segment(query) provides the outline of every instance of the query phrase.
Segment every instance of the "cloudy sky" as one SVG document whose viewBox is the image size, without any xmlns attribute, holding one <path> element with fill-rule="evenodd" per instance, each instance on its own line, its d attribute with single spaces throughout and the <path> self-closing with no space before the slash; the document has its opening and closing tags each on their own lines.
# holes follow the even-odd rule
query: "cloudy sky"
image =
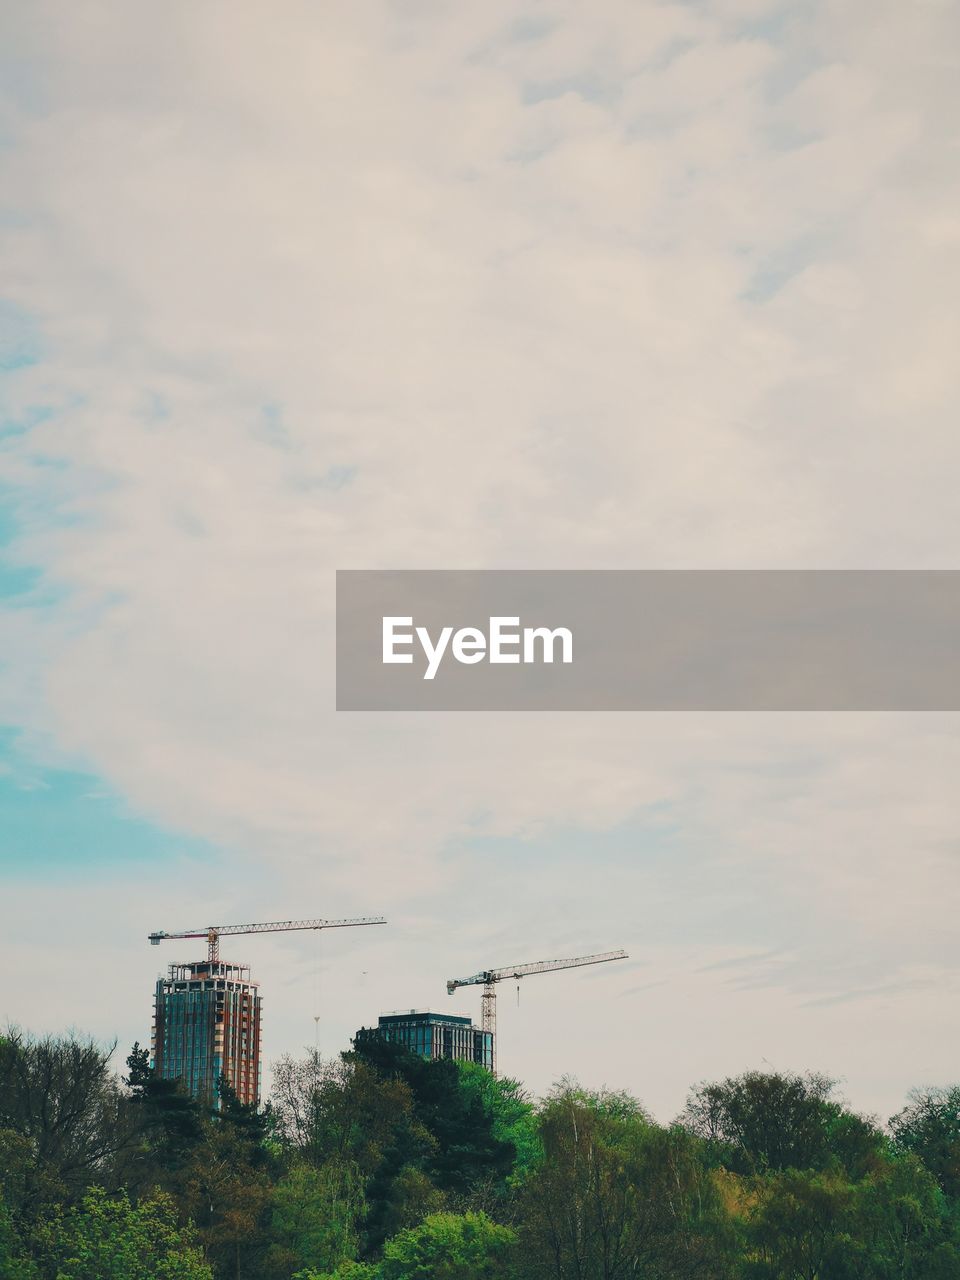
<svg viewBox="0 0 960 1280">
<path fill-rule="evenodd" d="M 430 0 L 10 3 L 0 15 L 0 1015 L 41 1031 L 77 1026 L 126 1045 L 149 1037 L 152 985 L 161 966 L 196 949 L 147 947 L 146 933 L 222 921 L 385 913 L 388 929 L 237 939 L 225 956 L 252 963 L 263 986 L 266 1059 L 316 1042 L 332 1053 L 381 1011 L 416 1005 L 479 1014 L 477 991 L 445 996 L 444 980 L 488 966 L 624 945 L 630 962 L 500 989 L 501 1067 L 541 1092 L 560 1074 L 634 1091 L 662 1119 L 677 1113 L 690 1082 L 766 1065 L 833 1072 L 857 1106 L 889 1116 L 910 1086 L 953 1079 L 960 739 L 956 715 L 352 715 L 333 711 L 335 568 L 946 568 L 958 563 L 960 192 L 960 10 L 949 0 L 703 0 L 453 4 Z"/>
</svg>

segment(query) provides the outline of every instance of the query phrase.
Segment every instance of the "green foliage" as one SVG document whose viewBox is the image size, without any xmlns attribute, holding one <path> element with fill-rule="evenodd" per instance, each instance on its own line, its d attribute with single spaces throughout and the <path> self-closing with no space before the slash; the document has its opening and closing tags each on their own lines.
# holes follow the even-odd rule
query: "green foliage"
<svg viewBox="0 0 960 1280">
<path fill-rule="evenodd" d="M 495 1079 L 478 1065 L 428 1061 L 374 1038 L 330 1063 L 314 1055 L 277 1064 L 274 1106 L 244 1105 L 222 1080 L 216 1110 L 196 1103 L 151 1069 L 146 1052 L 135 1044 L 123 1084 L 110 1073 L 107 1051 L 76 1036 L 35 1040 L 15 1032 L 0 1040 L 0 1277 L 4 1280 L 532 1280 L 960 1280 L 960 1088 L 915 1094 L 884 1135 L 833 1097 L 833 1082 L 821 1076 L 753 1073 L 696 1088 L 678 1125 L 660 1127 L 629 1093 L 592 1092 L 564 1079 L 541 1104 L 532 1104 L 516 1081 Z"/>
<path fill-rule="evenodd" d="M 869 1260 L 868 1274 L 875 1274 L 879 1280 L 897 1280 L 960 1277 L 960 1253 L 957 1248 L 956 1222 L 934 1177 L 915 1157 L 909 1156 L 884 1163 L 857 1186 L 849 1252 L 860 1261 L 865 1257 Z"/>
<path fill-rule="evenodd" d="M 95 1041 L 74 1036 L 35 1038 L 13 1027 L 0 1040 L 0 1129 L 13 1133 L 28 1143 L 32 1168 L 28 1193 L 42 1196 L 44 1186 L 70 1199 L 93 1180 L 116 1186 L 117 1159 L 135 1140 L 122 1091 L 109 1066 L 112 1048 L 98 1045 Z"/>
<path fill-rule="evenodd" d="M 474 1208 L 476 1200 L 504 1195 L 515 1157 L 514 1144 L 497 1136 L 494 1115 L 477 1090 L 467 1087 L 455 1061 L 426 1059 L 407 1051 L 403 1046 L 373 1036 L 357 1039 L 355 1052 L 347 1059 L 373 1072 L 379 1087 L 401 1085 L 410 1107 L 381 1150 L 381 1158 L 367 1185 L 368 1210 L 364 1224 L 363 1256 L 377 1256 L 387 1238 L 445 1207 Z"/>
<path fill-rule="evenodd" d="M 751 1220 L 749 1238 L 755 1249 L 755 1258 L 748 1274 L 764 1280 L 813 1280 L 829 1274 L 842 1274 L 845 1248 L 855 1196 L 853 1187 L 841 1173 L 788 1170 L 771 1177 L 761 1190 L 758 1207 Z"/>
<path fill-rule="evenodd" d="M 945 1089 L 929 1089 L 912 1092 L 907 1107 L 890 1120 L 890 1128 L 898 1147 L 917 1156 L 936 1178 L 943 1191 L 952 1198 L 960 1197 L 960 1085 Z"/>
<path fill-rule="evenodd" d="M 345 1261 L 333 1272 L 320 1273 L 312 1270 L 306 1270 L 295 1273 L 291 1280 L 379 1280 L 380 1270 L 377 1265 L 350 1261 Z"/>
<path fill-rule="evenodd" d="M 282 1058 L 274 1067 L 274 1108 L 278 1129 L 284 1144 L 301 1158 L 318 1165 L 330 1159 L 354 1163 L 366 1176 L 372 1175 L 382 1163 L 386 1151 L 401 1144 L 411 1152 L 427 1151 L 433 1141 L 413 1115 L 413 1099 L 409 1087 L 400 1079 L 383 1079 L 372 1066 L 351 1054 L 327 1063 L 313 1052 L 304 1059 Z"/>
<path fill-rule="evenodd" d="M 788 1170 L 757 1183 L 757 1202 L 748 1222 L 747 1239 L 751 1247 L 746 1274 L 752 1280 L 928 1280 L 956 1280 L 960 1275 L 960 1259 L 955 1238 L 955 1227 L 935 1180 L 915 1159 L 888 1162 L 855 1183 L 839 1171 Z"/>
<path fill-rule="evenodd" d="M 491 1178 L 504 1180 L 510 1173 L 515 1156 L 513 1144 L 499 1139 L 494 1132 L 494 1118 L 476 1092 L 464 1088 L 457 1063 L 447 1059 L 433 1060 L 411 1053 L 402 1046 L 374 1035 L 356 1042 L 355 1055 L 373 1067 L 381 1079 L 402 1081 L 411 1092 L 415 1117 L 431 1137 L 433 1148 L 426 1159 L 426 1168 L 440 1191 L 467 1192 L 473 1184 Z"/>
<path fill-rule="evenodd" d="M 0 1129 L 0 1192 L 9 1211 L 16 1214 L 36 1212 L 44 1205 L 60 1202 L 67 1194 L 67 1187 L 58 1176 L 56 1169 L 46 1162 L 37 1160 L 34 1143 L 26 1136 L 9 1129 Z"/>
<path fill-rule="evenodd" d="M 418 1226 L 402 1232 L 387 1243 L 379 1270 L 381 1280 L 496 1280 L 509 1276 L 516 1236 L 513 1231 L 492 1221 L 483 1213 L 452 1214 L 438 1213 L 429 1216 Z"/>
<path fill-rule="evenodd" d="M 244 1149 L 248 1163 L 255 1167 L 266 1167 L 272 1160 L 271 1140 L 275 1129 L 275 1117 L 269 1104 L 262 1108 L 255 1103 L 242 1103 L 226 1077 L 221 1075 L 217 1082 L 219 1109 L 215 1119 L 232 1129 L 240 1146 Z"/>
<path fill-rule="evenodd" d="M 355 1257 L 359 1244 L 356 1226 L 365 1208 L 362 1179 L 356 1166 L 332 1160 L 318 1167 L 305 1162 L 295 1162 L 274 1187 L 270 1204 L 271 1270 L 286 1263 L 286 1274 L 295 1267 L 327 1272 Z"/>
<path fill-rule="evenodd" d="M 402 1231 L 386 1244 L 380 1264 L 344 1263 L 333 1272 L 302 1271 L 293 1280 L 513 1280 L 517 1273 L 513 1269 L 516 1235 L 511 1229 L 493 1222 L 483 1213 L 458 1214 L 441 1212 L 426 1217 L 418 1226 Z"/>
<path fill-rule="evenodd" d="M 388 1152 L 381 1170 L 369 1181 L 367 1191 L 368 1208 L 363 1223 L 363 1252 L 368 1256 L 374 1256 L 380 1252 L 386 1239 L 400 1231 L 414 1225 L 443 1207 L 444 1197 L 425 1172 L 413 1164 L 405 1163 L 395 1169 L 393 1153 Z"/>
<path fill-rule="evenodd" d="M 223 1276 L 256 1274 L 268 1244 L 265 1229 L 271 1192 L 271 1170 L 267 1167 L 263 1150 L 245 1126 L 234 1124 L 228 1117 L 212 1117 L 205 1122 L 201 1140 L 190 1153 L 178 1177 L 177 1196 L 183 1214 L 194 1222 L 207 1257 Z"/>
<path fill-rule="evenodd" d="M 570 1275 L 586 1280 L 624 1280 L 646 1274 L 662 1278 L 724 1275 L 732 1242 L 720 1198 L 703 1161 L 696 1139 L 681 1129 L 664 1130 L 652 1123 L 635 1100 L 626 1095 L 590 1094 L 566 1081 L 547 1101 L 539 1116 L 545 1159 L 524 1185 L 520 1211 L 523 1280 L 563 1280 Z"/>
<path fill-rule="evenodd" d="M 205 1109 L 186 1094 L 180 1081 L 163 1078 L 150 1066 L 147 1050 L 135 1043 L 126 1061 L 128 1075 L 125 1080 L 129 1090 L 129 1104 L 138 1122 L 140 1138 L 140 1168 L 136 1176 L 168 1186 L 175 1180 L 191 1153 L 202 1140 Z"/>
<path fill-rule="evenodd" d="M 190 1231 L 177 1227 L 173 1205 L 165 1196 L 131 1205 L 125 1194 L 111 1200 L 101 1189 L 93 1188 L 86 1193 L 78 1205 L 38 1222 L 34 1234 L 33 1250 L 38 1262 L 38 1275 L 45 1280 L 212 1280 L 212 1273 L 193 1244 Z"/>
<path fill-rule="evenodd" d="M 26 1257 L 24 1246 L 14 1223 L 13 1215 L 0 1194 L 0 1276 L 5 1280 L 37 1280 L 38 1274 L 34 1263 Z"/>
<path fill-rule="evenodd" d="M 493 1134 L 501 1142 L 513 1146 L 514 1158 L 513 1167 L 508 1178 L 509 1186 L 519 1186 L 543 1158 L 543 1150 L 534 1107 L 520 1082 L 509 1078 L 496 1077 L 477 1063 L 458 1063 L 461 1085 L 467 1095 L 477 1098 L 486 1113 L 491 1117 Z"/>
<path fill-rule="evenodd" d="M 862 1176 L 880 1157 L 885 1146 L 882 1134 L 872 1123 L 849 1112 L 831 1098 L 835 1083 L 823 1075 L 751 1072 L 716 1083 L 701 1085 L 690 1094 L 681 1122 L 688 1130 L 710 1143 L 718 1160 L 731 1170 L 748 1175 L 795 1169 L 825 1169 L 836 1163 L 855 1176 Z"/>
</svg>

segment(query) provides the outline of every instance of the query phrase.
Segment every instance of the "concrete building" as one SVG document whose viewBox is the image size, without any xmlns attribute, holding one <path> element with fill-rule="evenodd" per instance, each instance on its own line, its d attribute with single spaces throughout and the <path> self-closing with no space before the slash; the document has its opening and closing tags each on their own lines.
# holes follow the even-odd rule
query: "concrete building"
<svg viewBox="0 0 960 1280">
<path fill-rule="evenodd" d="M 189 1095 L 216 1105 L 217 1084 L 221 1075 L 228 1080 L 241 1102 L 257 1104 L 260 1098 L 261 999 L 257 982 L 251 981 L 249 967 L 208 960 L 199 962 L 169 965 L 168 977 L 157 979 L 152 1040 L 153 1066 L 162 1077 L 180 1079 Z"/>
<path fill-rule="evenodd" d="M 493 1070 L 494 1054 L 494 1038 L 492 1033 L 475 1027 L 470 1018 L 421 1010 L 406 1010 L 380 1015 L 377 1028 L 363 1028 L 357 1034 L 357 1040 L 373 1035 L 401 1044 L 410 1051 L 426 1058 L 475 1062 L 489 1070 Z"/>
</svg>

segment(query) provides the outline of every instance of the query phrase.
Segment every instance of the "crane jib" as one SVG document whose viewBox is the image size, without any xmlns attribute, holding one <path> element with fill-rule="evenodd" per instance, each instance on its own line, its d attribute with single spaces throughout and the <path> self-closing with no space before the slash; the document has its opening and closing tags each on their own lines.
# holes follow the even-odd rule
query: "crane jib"
<svg viewBox="0 0 960 1280">
<path fill-rule="evenodd" d="M 317 918 L 306 920 L 208 926 L 206 928 L 173 932 L 157 931 L 147 935 L 151 945 L 158 945 L 162 940 L 207 939 L 210 960 L 217 960 L 219 956 L 219 940 L 222 935 L 252 934 L 269 932 L 354 927 L 387 924 L 385 917 L 358 917 L 354 918 L 331 919 Z"/>
<path fill-rule="evenodd" d="M 616 960 L 629 958 L 625 950 L 613 951 L 563 959 L 542 961 L 496 969 L 485 970 L 466 978 L 448 980 L 446 984 L 448 995 L 466 985 L 483 985 L 481 1004 L 481 1027 L 483 1032 L 489 1035 L 490 1069 L 495 1076 L 497 1072 L 496 1020 L 496 984 L 506 979 L 518 979 L 530 975 L 574 968 Z"/>
<path fill-rule="evenodd" d="M 460 987 L 468 985 L 486 985 L 509 979 L 515 979 L 536 974 L 602 963 L 615 960 L 629 958 L 624 950 L 563 959 L 541 961 L 523 965 L 505 967 L 483 971 L 468 977 L 447 981 L 447 987 L 449 994 Z"/>
</svg>

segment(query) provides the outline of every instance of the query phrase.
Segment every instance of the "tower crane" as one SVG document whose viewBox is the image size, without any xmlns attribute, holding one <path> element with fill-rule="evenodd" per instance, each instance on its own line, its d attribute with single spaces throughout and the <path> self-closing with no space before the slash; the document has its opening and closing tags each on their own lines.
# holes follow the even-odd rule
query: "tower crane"
<svg viewBox="0 0 960 1280">
<path fill-rule="evenodd" d="M 208 960 L 212 963 L 219 962 L 219 940 L 222 935 L 253 934 L 282 931 L 309 930 L 380 925 L 388 923 L 382 916 L 336 919 L 316 919 L 246 924 L 212 925 L 205 928 L 175 932 L 157 931 L 148 935 L 151 945 L 159 945 L 161 941 L 178 939 L 205 938 L 208 944 Z"/>
<path fill-rule="evenodd" d="M 573 958 L 542 961 L 481 971 L 471 976 L 447 981 L 447 991 L 450 995 L 458 988 L 470 985 L 483 985 L 481 1004 L 481 1023 L 483 1031 L 492 1033 L 492 1072 L 496 1075 L 496 983 L 508 979 L 602 963 L 610 961 L 629 958 L 623 949 Z"/>
</svg>

